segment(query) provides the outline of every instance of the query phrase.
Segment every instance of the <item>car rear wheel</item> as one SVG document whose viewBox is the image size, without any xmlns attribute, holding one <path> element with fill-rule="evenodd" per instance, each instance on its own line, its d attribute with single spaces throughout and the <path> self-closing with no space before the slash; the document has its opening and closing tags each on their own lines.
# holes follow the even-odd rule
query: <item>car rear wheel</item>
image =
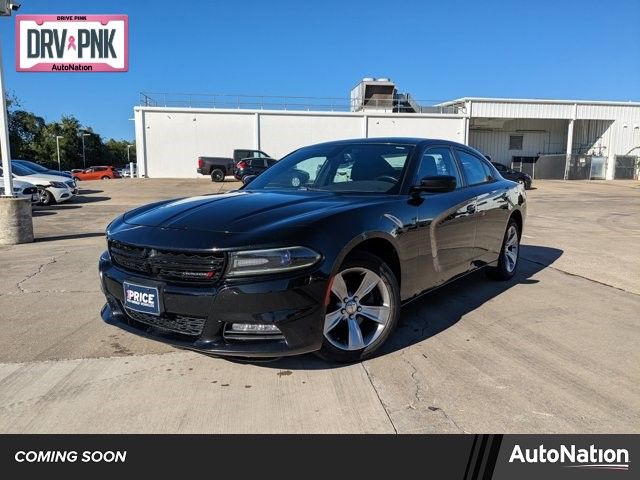
<svg viewBox="0 0 640 480">
<path fill-rule="evenodd" d="M 514 276 L 517 270 L 519 258 L 519 252 L 520 234 L 518 224 L 512 217 L 509 222 L 505 233 L 498 263 L 496 267 L 490 268 L 487 272 L 492 279 L 499 280 L 509 280 Z"/>
<path fill-rule="evenodd" d="M 111 178 L 108 176 L 103 176 L 102 175 L 101 180 L 108 180 Z"/>
<path fill-rule="evenodd" d="M 213 182 L 223 182 L 225 177 L 225 175 L 222 169 L 216 168 L 211 173 L 211 178 Z"/>
<path fill-rule="evenodd" d="M 324 323 L 324 338 L 322 348 L 316 353 L 325 360 L 345 363 L 360 361 L 370 357 L 382 346 L 397 325 L 400 311 L 399 287 L 394 274 L 380 258 L 366 253 L 359 253 L 348 258 L 332 280 Z"/>
<path fill-rule="evenodd" d="M 46 206 L 52 205 L 56 203 L 56 201 L 52 193 L 47 190 L 43 188 L 39 188 L 38 191 L 40 198 L 40 204 Z"/>
</svg>

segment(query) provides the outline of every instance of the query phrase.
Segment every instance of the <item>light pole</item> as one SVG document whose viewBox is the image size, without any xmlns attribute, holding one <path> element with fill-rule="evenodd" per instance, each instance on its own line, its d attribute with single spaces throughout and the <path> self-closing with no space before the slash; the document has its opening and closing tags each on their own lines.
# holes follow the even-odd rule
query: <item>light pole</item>
<svg viewBox="0 0 640 480">
<path fill-rule="evenodd" d="M 30 242 L 34 241 L 31 202 L 27 199 L 14 197 L 11 163 L 8 123 L 4 83 L 3 61 L 0 46 L 0 110 L 0 153 L 2 157 L 4 194 L 0 200 L 0 245 L 12 245 Z M 20 6 L 7 0 L 0 0 L 0 16 L 10 17 L 13 11 L 17 10 Z"/>
<path fill-rule="evenodd" d="M 4 185 L 4 196 L 13 197 L 13 185 L 11 165 L 7 111 L 4 84 L 4 73 L 2 55 L 0 45 L 0 107 L 2 111 L 0 115 L 0 152 L 2 156 L 2 161 Z M 5 0 L 0 0 L 0 16 L 11 16 L 13 11 L 18 9 L 20 6 Z"/>
<path fill-rule="evenodd" d="M 86 168 L 86 164 L 85 147 L 85 143 L 84 138 L 88 136 L 90 136 L 90 134 L 84 133 L 82 135 L 82 144 L 83 162 L 83 166 L 85 170 Z"/>
<path fill-rule="evenodd" d="M 62 136 L 56 135 L 56 141 L 57 157 L 59 169 L 61 172 L 61 161 L 60 156 L 59 139 L 64 137 Z"/>
</svg>

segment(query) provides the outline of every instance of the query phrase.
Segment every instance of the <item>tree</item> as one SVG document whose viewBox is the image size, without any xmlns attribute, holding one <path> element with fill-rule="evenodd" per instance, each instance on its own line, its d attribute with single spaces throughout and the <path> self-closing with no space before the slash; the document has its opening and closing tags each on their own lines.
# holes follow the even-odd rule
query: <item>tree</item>
<svg viewBox="0 0 640 480">
<path fill-rule="evenodd" d="M 32 160 L 52 168 L 58 168 L 56 136 L 60 136 L 59 142 L 61 168 L 65 170 L 83 167 L 83 160 L 82 141 L 84 136 L 86 160 L 87 166 L 103 164 L 112 165 L 122 165 L 127 163 L 127 146 L 132 142 L 110 139 L 105 143 L 100 135 L 94 132 L 91 127 L 83 126 L 78 119 L 73 116 L 62 116 L 59 122 L 46 122 L 43 118 L 25 110 L 18 109 L 21 105 L 14 95 L 7 95 L 7 102 L 10 144 L 13 158 Z M 131 160 L 135 162 L 135 149 L 131 150 Z"/>
</svg>

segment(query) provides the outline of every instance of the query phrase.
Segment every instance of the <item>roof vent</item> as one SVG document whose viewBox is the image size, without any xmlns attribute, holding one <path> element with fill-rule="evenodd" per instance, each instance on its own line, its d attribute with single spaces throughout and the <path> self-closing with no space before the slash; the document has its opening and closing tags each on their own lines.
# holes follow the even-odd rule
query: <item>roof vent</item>
<svg viewBox="0 0 640 480">
<path fill-rule="evenodd" d="M 381 77 L 383 78 L 377 78 L 377 81 L 382 82 L 391 82 L 391 79 L 386 77 Z"/>
<path fill-rule="evenodd" d="M 364 77 L 362 80 L 364 82 L 373 81 L 376 80 L 372 77 Z"/>
</svg>

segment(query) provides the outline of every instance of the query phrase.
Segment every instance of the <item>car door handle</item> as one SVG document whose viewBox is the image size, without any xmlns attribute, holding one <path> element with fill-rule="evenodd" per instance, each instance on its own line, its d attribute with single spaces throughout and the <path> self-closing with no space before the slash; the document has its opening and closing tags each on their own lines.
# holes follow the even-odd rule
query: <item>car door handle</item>
<svg viewBox="0 0 640 480">
<path fill-rule="evenodd" d="M 467 213 L 472 214 L 476 212 L 476 208 L 475 204 L 469 204 L 466 209 L 467 211 Z"/>
</svg>

